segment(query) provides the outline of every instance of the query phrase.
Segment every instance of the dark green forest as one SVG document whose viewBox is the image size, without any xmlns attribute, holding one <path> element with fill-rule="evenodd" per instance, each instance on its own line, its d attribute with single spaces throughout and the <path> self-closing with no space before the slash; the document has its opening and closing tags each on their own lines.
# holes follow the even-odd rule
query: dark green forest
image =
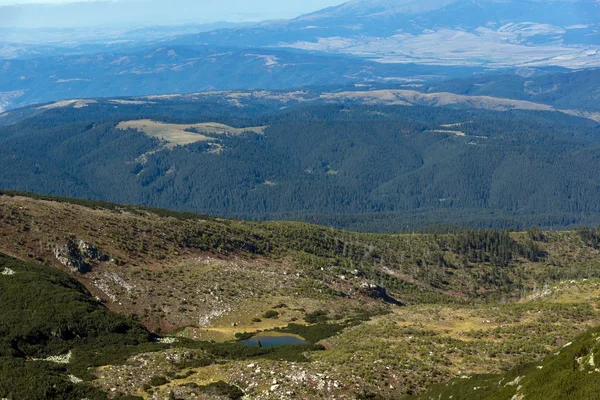
<svg viewBox="0 0 600 400">
<path fill-rule="evenodd" d="M 597 200 L 600 189 L 600 129 L 594 122 L 557 113 L 526 111 L 501 112 L 421 107 L 337 105 L 298 107 L 282 110 L 267 102 L 241 109 L 210 102 L 165 101 L 154 104 L 119 106 L 102 101 L 82 108 L 60 108 L 44 111 L 31 108 L 11 113 L 12 124 L 0 128 L 0 143 L 3 160 L 0 188 L 197 212 L 218 216 L 252 219 L 293 219 L 358 230 L 383 231 L 404 231 L 434 224 L 466 226 L 476 228 L 526 228 L 535 225 L 550 228 L 600 224 L 600 204 Z M 235 127 L 268 126 L 264 136 L 250 132 L 239 136 L 209 135 L 224 149 L 219 153 L 211 152 L 212 146 L 205 142 L 167 149 L 157 140 L 134 130 L 115 129 L 120 121 L 145 118 L 174 123 L 221 122 Z"/>
<path fill-rule="evenodd" d="M 525 100 L 552 105 L 560 109 L 574 109 L 592 111 L 597 111 L 600 98 L 600 69 L 586 69 L 584 70 L 544 74 L 532 77 L 513 74 L 504 74 L 464 79 L 453 79 L 431 85 L 426 88 L 430 91 L 448 91 L 454 93 L 468 95 L 487 95 L 508 98 Z"/>
<path fill-rule="evenodd" d="M 93 298 L 84 286 L 64 273 L 45 266 L 24 263 L 0 254 L 0 309 L 0 377 L 0 396 L 10 399 L 82 399 L 105 399 L 106 394 L 85 384 L 77 384 L 67 379 L 68 374 L 84 380 L 90 378 L 88 367 L 103 365 L 108 362 L 122 361 L 133 352 L 139 352 L 151 345 L 149 332 L 138 322 L 111 312 L 103 305 Z M 53 357 L 70 359 L 70 363 L 47 361 Z"/>
</svg>

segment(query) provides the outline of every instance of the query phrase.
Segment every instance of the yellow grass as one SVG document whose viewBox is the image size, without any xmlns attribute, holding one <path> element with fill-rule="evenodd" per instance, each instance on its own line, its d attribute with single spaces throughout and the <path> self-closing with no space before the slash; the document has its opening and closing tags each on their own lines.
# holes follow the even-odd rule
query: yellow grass
<svg viewBox="0 0 600 400">
<path fill-rule="evenodd" d="M 489 331 L 499 327 L 504 327 L 524 324 L 534 322 L 536 318 L 531 315 L 530 312 L 526 312 L 520 317 L 518 322 L 494 322 L 492 316 L 494 311 L 484 310 L 473 310 L 439 306 L 427 306 L 408 307 L 394 311 L 396 325 L 400 327 L 410 327 L 422 329 L 435 332 L 439 335 L 449 337 L 460 340 L 473 340 L 465 337 L 465 333 L 481 330 Z M 486 340 L 493 340 L 489 338 Z"/>
<path fill-rule="evenodd" d="M 190 383 L 195 383 L 200 386 L 204 386 L 213 383 L 223 380 L 227 380 L 228 376 L 228 365 L 220 365 L 210 365 L 206 367 L 196 368 L 189 370 L 183 370 L 180 372 L 184 374 L 189 371 L 193 371 L 193 374 L 186 378 L 173 380 L 169 383 L 160 387 L 162 389 L 180 386 Z"/>
<path fill-rule="evenodd" d="M 588 280 L 564 281 L 545 289 L 541 289 L 539 293 L 535 293 L 528 298 L 523 300 L 523 302 L 533 301 L 540 299 L 562 304 L 568 304 L 587 303 L 592 305 L 594 309 L 599 310 L 600 294 L 600 280 L 596 279 L 590 279 Z"/>
<path fill-rule="evenodd" d="M 144 119 L 146 120 L 141 120 L 125 121 L 118 124 L 117 128 L 123 130 L 130 129 L 134 129 L 147 135 L 164 141 L 168 143 L 167 147 L 173 147 L 179 145 L 185 145 L 205 141 L 214 141 L 215 139 L 203 134 L 220 135 L 240 135 L 246 132 L 253 132 L 262 135 L 266 128 L 265 126 L 259 127 L 237 128 L 217 123 L 178 124 L 166 123 Z M 188 132 L 191 128 L 201 133 Z"/>
<path fill-rule="evenodd" d="M 47 110 L 51 109 L 62 108 L 70 106 L 73 106 L 73 108 L 82 108 L 87 106 L 90 104 L 94 104 L 98 102 L 94 100 L 85 100 L 75 99 L 73 100 L 65 100 L 52 103 L 44 106 L 38 107 L 38 109 L 43 109 Z"/>
<path fill-rule="evenodd" d="M 314 305 L 308 305 L 302 301 L 295 303 L 293 298 L 277 297 L 266 302 L 262 300 L 252 300 L 246 301 L 230 313 L 214 319 L 208 327 L 190 327 L 183 330 L 179 335 L 182 336 L 202 340 L 212 340 L 220 342 L 235 340 L 235 334 L 245 332 L 268 331 L 278 328 L 283 328 L 292 322 L 298 324 L 305 324 L 303 318 L 305 314 L 296 307 L 305 306 L 312 310 Z M 281 314 L 276 318 L 264 318 L 263 314 L 267 311 L 272 309 L 272 305 L 284 302 L 291 307 L 276 309 Z M 253 317 L 262 320 L 259 322 L 252 322 Z M 291 320 L 295 318 L 295 322 Z"/>
<path fill-rule="evenodd" d="M 110 103 L 116 104 L 127 105 L 135 105 L 152 104 L 156 104 L 155 102 L 136 100 L 127 100 L 117 99 L 115 100 L 110 100 Z"/>
<path fill-rule="evenodd" d="M 441 106 L 457 104 L 463 104 L 473 108 L 503 111 L 517 109 L 551 111 L 559 111 L 548 105 L 526 101 L 486 96 L 468 96 L 445 92 L 431 93 L 423 93 L 411 90 L 374 90 L 372 91 L 325 93 L 321 95 L 321 99 L 330 100 L 349 99 L 361 101 L 367 104 L 426 105 L 433 106 Z"/>
</svg>

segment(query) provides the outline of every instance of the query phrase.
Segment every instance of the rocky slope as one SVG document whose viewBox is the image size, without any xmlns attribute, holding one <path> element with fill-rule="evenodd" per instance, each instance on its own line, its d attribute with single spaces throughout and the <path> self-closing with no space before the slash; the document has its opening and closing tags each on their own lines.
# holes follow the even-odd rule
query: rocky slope
<svg viewBox="0 0 600 400">
<path fill-rule="evenodd" d="M 536 362 L 563 347 L 579 333 L 600 324 L 600 315 L 595 303 L 600 290 L 597 231 L 513 233 L 509 235 L 489 232 L 449 235 L 371 235 L 350 233 L 296 223 L 250 223 L 104 203 L 26 196 L 0 195 L 0 252 L 39 264 L 42 271 L 62 270 L 85 285 L 94 296 L 111 310 L 138 317 L 149 329 L 164 336 L 157 343 L 131 349 L 120 358 L 86 361 L 75 353 L 63 376 L 72 375 L 113 398 L 124 395 L 158 399 L 222 396 L 271 399 L 312 398 L 395 398 L 424 392 L 430 385 L 464 375 L 497 373 L 523 362 Z M 248 348 L 232 342 L 259 331 L 304 337 L 309 344 L 279 348 Z M 18 267 L 5 266 L 0 279 L 8 280 L 22 272 Z M 99 365 L 92 375 L 69 372 L 70 368 Z"/>
</svg>

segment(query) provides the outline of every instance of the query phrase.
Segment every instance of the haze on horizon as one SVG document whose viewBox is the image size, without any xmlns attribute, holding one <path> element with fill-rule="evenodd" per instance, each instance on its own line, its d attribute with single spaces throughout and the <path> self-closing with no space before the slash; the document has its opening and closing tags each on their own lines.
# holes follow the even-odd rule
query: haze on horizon
<svg viewBox="0 0 600 400">
<path fill-rule="evenodd" d="M 170 25 L 198 23 L 203 24 L 218 22 L 249 22 L 291 18 L 320 9 L 343 3 L 343 0 L 305 0 L 301 2 L 274 0 L 256 0 L 249 2 L 245 0 L 115 0 L 90 0 L 86 1 L 68 0 L 0 0 L 0 27 L 35 29 L 40 28 L 76 28 L 100 26 L 133 26 Z"/>
</svg>

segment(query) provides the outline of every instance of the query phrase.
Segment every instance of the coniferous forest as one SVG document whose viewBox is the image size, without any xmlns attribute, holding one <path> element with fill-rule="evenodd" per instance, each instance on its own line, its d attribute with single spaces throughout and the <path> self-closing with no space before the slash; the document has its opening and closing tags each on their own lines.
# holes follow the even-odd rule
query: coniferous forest
<svg viewBox="0 0 600 400">
<path fill-rule="evenodd" d="M 599 224 L 600 204 L 597 199 L 600 187 L 598 150 L 600 145 L 600 130 L 595 122 L 558 113 L 520 110 L 501 112 L 464 109 L 346 104 L 298 105 L 281 111 L 278 103 L 259 102 L 243 108 L 206 101 L 180 100 L 121 104 L 103 101 L 81 107 L 29 108 L 9 113 L 0 131 L 3 165 L 0 187 L 6 189 L 159 207 L 246 219 L 293 219 L 345 228 L 372 231 L 402 231 L 435 224 L 457 225 L 478 228 L 526 228 L 534 225 L 551 228 Z M 160 136 L 151 137 L 138 130 L 116 128 L 120 122 L 140 119 L 182 124 L 215 122 L 238 128 L 267 126 L 263 134 L 249 130 L 241 135 L 215 134 L 188 129 L 209 139 L 186 145 L 167 145 Z"/>
</svg>

